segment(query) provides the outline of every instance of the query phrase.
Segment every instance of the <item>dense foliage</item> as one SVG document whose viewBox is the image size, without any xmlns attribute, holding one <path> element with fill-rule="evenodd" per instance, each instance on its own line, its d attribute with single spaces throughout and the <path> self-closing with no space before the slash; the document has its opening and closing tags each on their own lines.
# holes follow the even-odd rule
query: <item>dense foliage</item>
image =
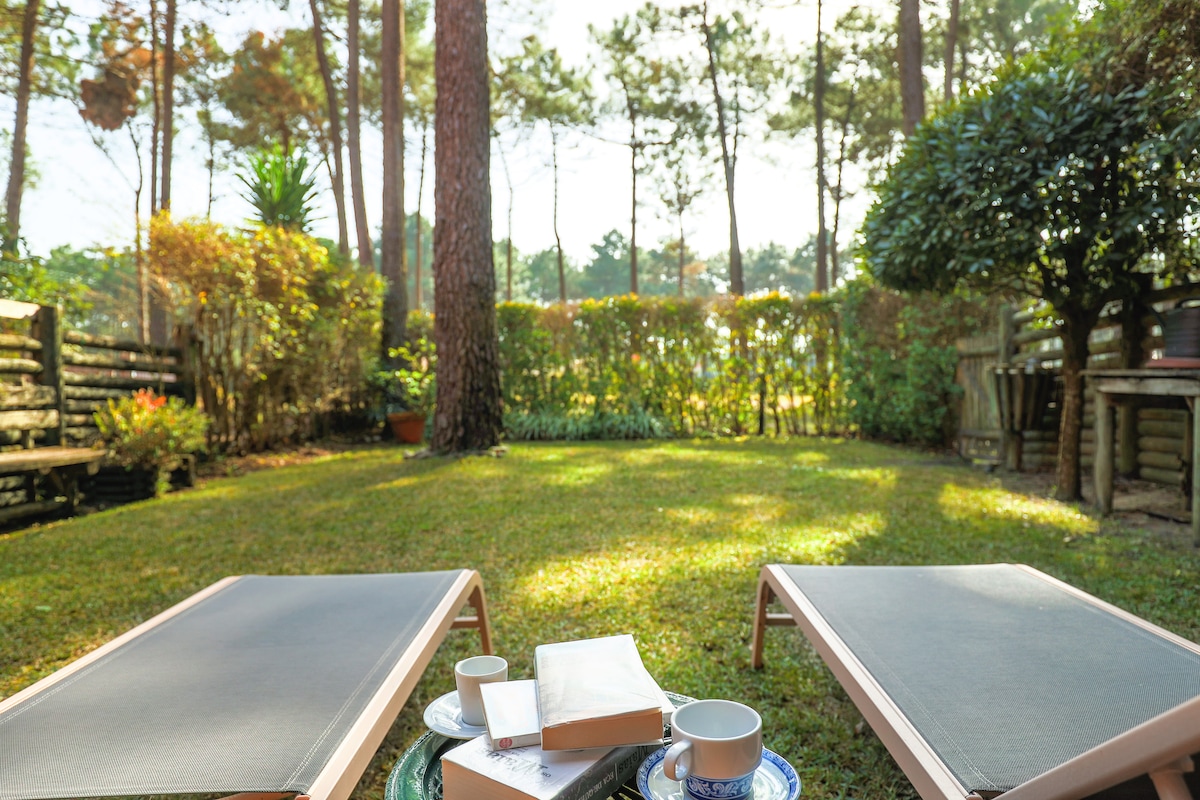
<svg viewBox="0 0 1200 800">
<path fill-rule="evenodd" d="M 832 296 L 795 299 L 776 294 L 714 302 L 626 296 L 547 307 L 510 303 L 498 306 L 506 427 L 510 438 L 535 439 L 644 438 L 663 436 L 838 433 L 850 431 L 903 442 L 939 445 L 952 438 L 955 355 L 954 342 L 982 320 L 985 311 L 979 300 L 929 298 L 914 308 L 897 294 L 858 281 Z"/>
<path fill-rule="evenodd" d="M 197 347 L 196 392 L 213 421 L 211 437 L 221 449 L 260 449 L 286 440 L 307 439 L 323 432 L 340 414 L 360 414 L 368 402 L 364 379 L 378 340 L 379 279 L 331 256 L 327 249 L 308 236 L 278 228 L 261 228 L 237 233 L 205 221 L 174 222 L 162 215 L 152 223 L 150 261 L 154 272 L 170 286 L 178 314 L 191 326 Z"/>
</svg>

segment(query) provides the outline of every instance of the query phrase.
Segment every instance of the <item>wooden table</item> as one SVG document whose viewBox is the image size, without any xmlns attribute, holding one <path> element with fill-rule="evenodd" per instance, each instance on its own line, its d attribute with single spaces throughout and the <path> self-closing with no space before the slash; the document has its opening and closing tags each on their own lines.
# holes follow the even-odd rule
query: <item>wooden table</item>
<svg viewBox="0 0 1200 800">
<path fill-rule="evenodd" d="M 1086 370 L 1083 374 L 1095 392 L 1095 436 L 1094 477 L 1097 502 L 1102 513 L 1112 511 L 1114 459 L 1114 430 L 1113 411 L 1116 406 L 1136 401 L 1181 399 L 1187 404 L 1191 425 L 1186 430 L 1184 457 L 1188 460 L 1191 474 L 1190 505 L 1192 512 L 1192 528 L 1195 544 L 1200 547 L 1200 470 L 1195 469 L 1200 460 L 1200 416 L 1196 412 L 1196 399 L 1200 394 L 1200 369 L 1145 368 L 1131 369 Z"/>
</svg>

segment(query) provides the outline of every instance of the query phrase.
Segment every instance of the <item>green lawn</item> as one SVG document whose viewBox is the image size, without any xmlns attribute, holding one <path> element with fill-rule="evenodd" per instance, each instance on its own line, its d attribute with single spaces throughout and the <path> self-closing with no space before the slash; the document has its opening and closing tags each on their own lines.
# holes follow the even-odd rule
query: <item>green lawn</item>
<svg viewBox="0 0 1200 800">
<path fill-rule="evenodd" d="M 901 450 L 857 441 L 808 440 L 514 445 L 504 458 L 404 459 L 401 448 L 382 447 L 206 483 L 195 490 L 0 537 L 0 697 L 9 695 L 219 578 L 230 574 L 402 571 L 474 566 L 484 575 L 498 653 L 511 661 L 510 677 L 532 677 L 532 650 L 538 642 L 633 632 L 646 664 L 664 688 L 692 696 L 736 698 L 762 711 L 766 744 L 797 766 L 806 798 L 915 796 L 906 780 L 798 631 L 769 630 L 764 671 L 749 668 L 749 644 L 758 567 L 769 562 L 885 564 L 1025 562 L 1192 639 L 1200 638 L 1196 554 L 1190 546 L 1107 521 L 1100 526 L 1088 510 L 1004 491 L 990 475 Z M 428 702 L 453 688 L 452 663 L 478 648 L 472 631 L 451 632 L 358 789 L 359 798 L 380 798 L 390 765 L 422 731 L 421 711 Z"/>
</svg>

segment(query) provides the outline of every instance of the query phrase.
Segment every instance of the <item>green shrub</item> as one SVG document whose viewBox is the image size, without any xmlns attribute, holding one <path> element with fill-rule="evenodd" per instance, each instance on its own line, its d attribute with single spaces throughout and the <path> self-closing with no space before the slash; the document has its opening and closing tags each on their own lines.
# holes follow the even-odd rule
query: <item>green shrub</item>
<svg viewBox="0 0 1200 800">
<path fill-rule="evenodd" d="M 865 279 L 850 283 L 843 292 L 844 352 L 845 394 L 849 419 L 865 436 L 936 447 L 948 443 L 954 435 L 953 401 L 962 391 L 954 382 L 958 359 L 955 341 L 979 327 L 987 312 L 983 298 L 967 295 L 901 294 L 877 287 Z"/>
</svg>

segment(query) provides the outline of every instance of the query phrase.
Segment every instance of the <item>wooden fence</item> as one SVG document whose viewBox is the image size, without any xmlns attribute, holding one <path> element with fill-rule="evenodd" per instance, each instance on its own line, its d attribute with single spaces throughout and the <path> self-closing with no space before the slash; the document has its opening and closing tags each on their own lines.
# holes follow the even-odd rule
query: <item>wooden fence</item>
<svg viewBox="0 0 1200 800">
<path fill-rule="evenodd" d="M 995 332 L 960 341 L 957 382 L 963 390 L 959 419 L 959 452 L 965 457 L 1017 469 L 1032 470 L 1052 467 L 1057 459 L 1062 342 L 1055 321 L 1047 309 L 1015 312 L 1004 306 L 998 312 Z M 1122 408 L 1117 419 L 1115 448 L 1119 473 L 1170 486 L 1183 486 L 1189 465 L 1184 450 L 1189 418 L 1186 408 Z M 1158 318 L 1152 311 L 1123 326 L 1120 303 L 1108 308 L 1089 339 L 1089 369 L 1138 367 L 1147 359 L 1161 356 L 1163 338 Z M 1094 393 L 1085 384 L 1085 412 L 1081 448 L 1081 466 L 1090 472 L 1095 451 Z M 1147 297 L 1150 308 L 1162 310 L 1185 298 L 1200 297 L 1200 285 L 1191 284 L 1154 291 Z M 1122 340 L 1123 327 L 1135 332 L 1138 340 L 1127 345 Z"/>
<path fill-rule="evenodd" d="M 110 399 L 117 399 L 144 388 L 193 400 L 194 391 L 187 359 L 179 348 L 150 345 L 63 329 L 58 323 L 56 310 L 0 299 L 0 318 L 6 317 L 0 325 L 0 453 L 36 448 L 41 445 L 90 446 L 99 436 L 92 414 Z M 22 504 L 33 502 L 53 489 L 29 484 L 30 476 L 0 475 L 0 519 L 20 516 Z"/>
</svg>

